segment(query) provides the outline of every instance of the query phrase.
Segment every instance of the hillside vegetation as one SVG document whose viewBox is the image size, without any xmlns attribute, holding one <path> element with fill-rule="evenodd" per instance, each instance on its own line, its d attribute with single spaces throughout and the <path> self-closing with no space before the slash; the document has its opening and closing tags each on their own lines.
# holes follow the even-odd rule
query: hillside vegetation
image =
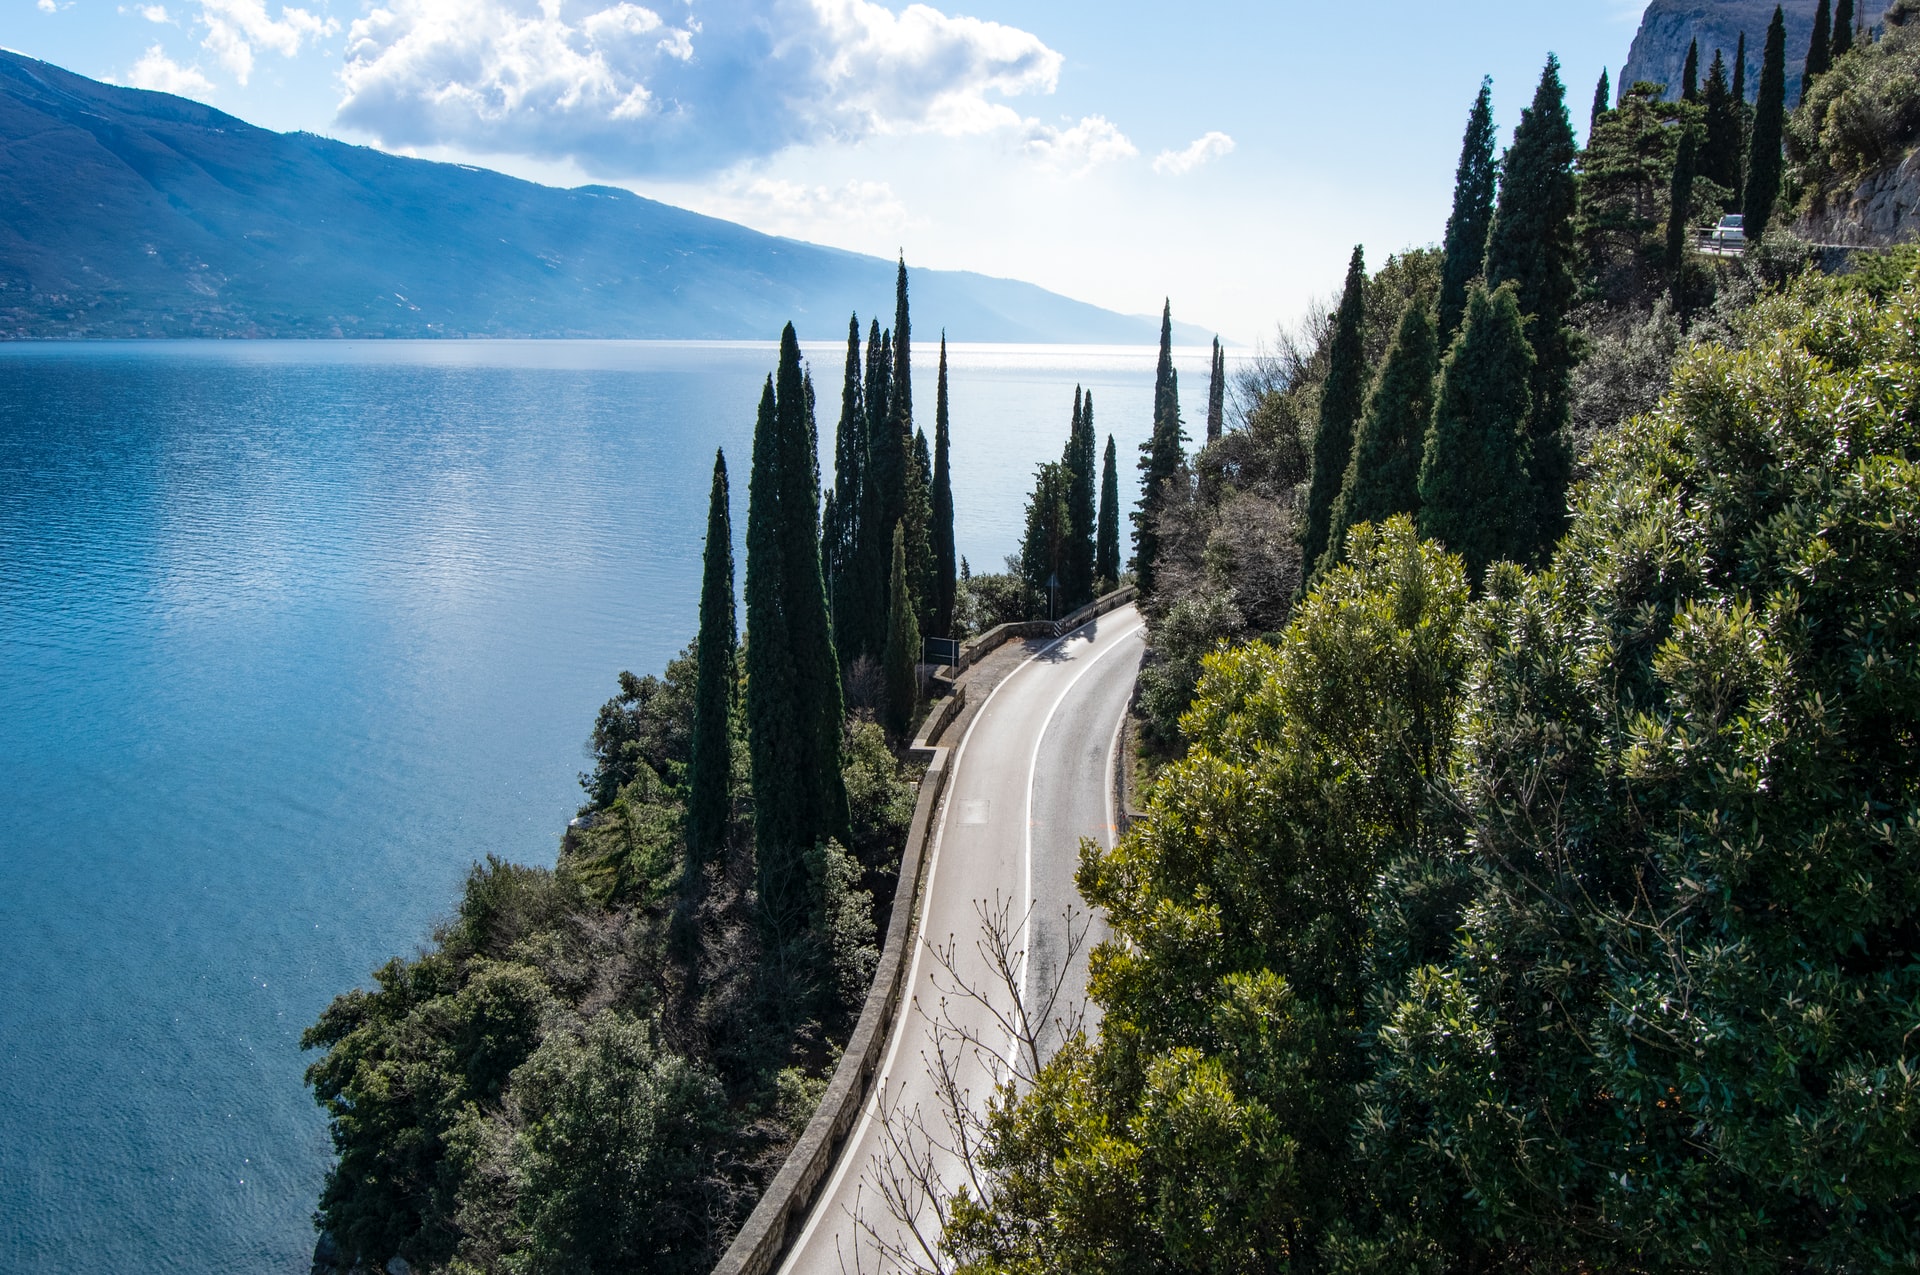
<svg viewBox="0 0 1920 1275">
<path fill-rule="evenodd" d="M 1356 532 L 1277 637 L 1210 656 L 1180 730 L 1189 747 L 1154 787 L 1145 820 L 1111 853 L 1084 848 L 1080 884 L 1116 931 L 1093 958 L 1101 1033 L 1063 1049 L 1029 1091 L 1001 1093 L 991 1114 L 989 1196 L 960 1202 L 945 1253 L 966 1271 L 1897 1270 L 1920 1262 L 1920 481 L 1920 287 L 1880 301 L 1862 289 L 1805 281 L 1756 304 L 1686 356 L 1655 411 L 1631 419 L 1589 455 L 1565 537 L 1537 571 L 1497 566 L 1476 594 L 1462 562 L 1401 518 Z"/>
</svg>

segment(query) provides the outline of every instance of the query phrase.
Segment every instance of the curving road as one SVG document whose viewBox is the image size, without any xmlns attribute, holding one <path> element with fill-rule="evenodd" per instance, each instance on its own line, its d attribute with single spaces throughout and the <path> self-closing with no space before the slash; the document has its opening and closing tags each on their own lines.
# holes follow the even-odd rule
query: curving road
<svg viewBox="0 0 1920 1275">
<path fill-rule="evenodd" d="M 933 1019 L 945 1012 L 985 1038 L 1007 1039 L 983 1007 L 948 994 L 953 982 L 929 948 L 952 940 L 960 973 L 983 986 L 993 982 L 978 949 L 981 902 L 1007 901 L 1014 921 L 1028 917 L 1023 975 L 1029 1001 L 1060 976 L 1068 949 L 1066 908 L 1086 913 L 1073 882 L 1082 836 L 1110 845 L 1114 835 L 1112 784 L 1114 749 L 1145 645 L 1142 623 L 1131 606 L 1106 615 L 1040 651 L 994 689 L 959 743 L 933 843 L 907 988 L 912 1007 L 899 1016 L 876 1090 L 781 1270 L 801 1275 L 867 1274 L 890 1268 L 868 1227 L 912 1248 L 912 1238 L 880 1201 L 876 1188 L 888 1140 L 877 1110 L 919 1111 L 935 1122 L 938 1100 L 928 1060 Z M 1065 974 L 1067 999 L 1084 1001 L 1085 947 Z M 962 1077 L 976 1100 L 983 1099 L 991 1079 L 975 1065 Z"/>
</svg>

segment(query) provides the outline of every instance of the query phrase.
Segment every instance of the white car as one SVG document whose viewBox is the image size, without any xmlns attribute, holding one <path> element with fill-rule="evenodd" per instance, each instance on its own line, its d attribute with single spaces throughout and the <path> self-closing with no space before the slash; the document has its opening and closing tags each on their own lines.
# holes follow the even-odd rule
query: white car
<svg viewBox="0 0 1920 1275">
<path fill-rule="evenodd" d="M 1710 234 L 1710 242 L 1717 248 L 1743 248 L 1746 242 L 1743 214 L 1724 215 Z"/>
</svg>

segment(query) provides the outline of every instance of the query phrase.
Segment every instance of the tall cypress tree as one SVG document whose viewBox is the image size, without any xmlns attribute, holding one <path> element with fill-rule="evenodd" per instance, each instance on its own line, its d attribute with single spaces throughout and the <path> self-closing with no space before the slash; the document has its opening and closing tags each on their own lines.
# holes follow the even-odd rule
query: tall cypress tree
<svg viewBox="0 0 1920 1275">
<path fill-rule="evenodd" d="M 1681 91 L 1681 100 L 1690 103 L 1695 102 L 1698 97 L 1698 78 L 1699 58 L 1698 43 L 1696 38 L 1690 42 L 1689 49 L 1684 62 Z"/>
<path fill-rule="evenodd" d="M 1744 205 L 1747 153 L 1751 123 L 1751 109 L 1746 96 L 1747 39 L 1743 31 L 1739 36 L 1733 73 L 1732 94 L 1739 121 L 1740 137 L 1736 152 L 1739 157 L 1737 168 L 1737 179 L 1733 184 L 1736 205 Z"/>
<path fill-rule="evenodd" d="M 1540 537 L 1535 553 L 1541 557 L 1557 541 L 1566 518 L 1566 496 L 1573 460 L 1565 432 L 1571 413 L 1571 378 L 1577 355 L 1576 339 L 1566 319 L 1576 299 L 1574 217 L 1577 206 L 1574 136 L 1566 112 L 1557 58 L 1550 56 L 1530 107 L 1523 114 L 1503 166 L 1499 201 L 1490 235 L 1486 276 L 1489 288 L 1512 281 L 1520 313 L 1526 316 L 1525 334 L 1535 356 L 1531 387 L 1531 451 L 1536 503 L 1530 519 Z"/>
<path fill-rule="evenodd" d="M 842 406 L 835 439 L 835 479 L 825 523 L 823 565 L 826 572 L 837 651 L 848 658 L 860 648 L 860 629 L 857 554 L 863 501 L 862 478 L 867 452 L 866 412 L 863 399 L 861 335 L 856 314 L 851 318 L 843 379 Z"/>
<path fill-rule="evenodd" d="M 858 544 L 856 548 L 858 615 L 854 623 L 858 639 L 853 649 L 841 649 L 842 658 L 849 664 L 863 656 L 877 662 L 883 657 L 888 615 L 888 566 L 893 529 L 906 513 L 908 455 L 905 437 L 898 432 L 892 406 L 894 361 L 891 333 L 882 331 L 875 320 L 869 330 L 865 390 L 867 454 L 863 470 Z"/>
<path fill-rule="evenodd" d="M 933 517 L 932 513 L 931 454 L 929 443 L 924 431 L 917 431 L 913 436 L 908 468 L 908 489 L 905 514 L 901 523 L 906 529 L 906 540 L 909 584 L 918 623 L 922 632 L 932 631 L 936 567 L 931 537 Z"/>
<path fill-rule="evenodd" d="M 737 685 L 737 631 L 728 475 L 723 451 L 717 451 L 712 480 L 700 599 L 697 663 L 685 823 L 687 855 L 684 893 L 697 889 L 702 869 L 724 846 L 731 802 L 732 722 Z"/>
<path fill-rule="evenodd" d="M 902 439 L 910 439 L 914 432 L 911 377 L 910 323 L 907 270 L 902 256 L 899 262 L 896 284 L 896 314 L 892 337 L 893 372 L 892 377 L 890 407 Z"/>
<path fill-rule="evenodd" d="M 943 332 L 941 339 L 936 396 L 936 426 L 934 448 L 934 473 L 932 497 L 932 537 L 935 575 L 933 617 L 934 635 L 951 637 L 954 631 L 954 615 L 957 587 L 956 547 L 954 527 L 954 508 L 951 481 L 949 405 L 946 340 Z"/>
<path fill-rule="evenodd" d="M 1152 594 L 1159 539 L 1157 522 L 1166 481 L 1177 475 L 1183 462 L 1183 434 L 1178 401 L 1177 376 L 1172 362 L 1170 299 L 1163 309 L 1159 356 L 1156 372 L 1152 433 L 1142 447 L 1138 468 L 1142 476 L 1142 489 L 1139 506 L 1132 516 L 1135 528 L 1134 572 L 1141 594 Z"/>
<path fill-rule="evenodd" d="M 1531 364 L 1533 360 L 1513 286 L 1508 283 L 1492 294 L 1477 286 L 1471 297 L 1462 333 L 1445 360 L 1418 481 L 1420 504 L 1418 524 L 1421 535 L 1438 540 L 1465 560 L 1471 580 L 1478 583 L 1493 560 L 1524 561 L 1536 540 L 1527 493 Z"/>
<path fill-rule="evenodd" d="M 883 662 L 886 691 L 886 727 L 897 738 L 905 738 L 918 705 L 918 669 L 921 641 L 908 579 L 907 552 L 904 526 L 896 526 L 893 538 L 889 576 L 889 622 Z"/>
<path fill-rule="evenodd" d="M 1063 614 L 1077 609 L 1093 600 L 1096 562 L 1096 529 L 1097 507 L 1096 442 L 1092 426 L 1090 401 L 1083 406 L 1082 390 L 1076 386 L 1072 422 L 1062 461 L 1068 482 L 1068 525 L 1061 570 L 1061 607 Z"/>
<path fill-rule="evenodd" d="M 1683 123 L 1670 185 L 1666 249 L 1666 267 L 1676 301 L 1680 297 L 1682 269 L 1685 261 L 1688 214 L 1692 204 L 1693 186 L 1697 169 L 1697 137 L 1695 128 L 1689 123 Z"/>
<path fill-rule="evenodd" d="M 1110 434 L 1105 447 L 1097 519 L 1095 573 L 1103 588 L 1110 588 L 1117 584 L 1120 570 L 1117 457 L 1116 443 Z M 1084 409 L 1089 428 L 1091 428 L 1091 394 Z"/>
<path fill-rule="evenodd" d="M 1744 110 L 1746 105 L 1747 38 L 1744 31 L 1739 35 L 1733 74 L 1732 87 L 1735 100 Z"/>
<path fill-rule="evenodd" d="M 1831 49 L 1831 58 L 1836 61 L 1851 50 L 1854 41 L 1855 11 L 1854 0 L 1838 0 L 1834 14 Z"/>
<path fill-rule="evenodd" d="M 1356 245 L 1351 258 L 1331 340 L 1329 370 L 1323 387 L 1315 439 L 1306 521 L 1302 539 L 1302 563 L 1317 564 L 1327 547 L 1334 504 L 1341 490 L 1351 456 L 1355 429 L 1363 410 L 1366 380 L 1365 331 L 1365 271 L 1363 249 Z"/>
<path fill-rule="evenodd" d="M 1754 107 L 1743 209 L 1745 232 L 1749 241 L 1758 241 L 1771 221 L 1781 184 L 1783 164 L 1782 148 L 1785 112 L 1785 36 L 1783 11 L 1777 6 L 1766 36 L 1757 98 Z"/>
<path fill-rule="evenodd" d="M 1597 83 L 1590 113 L 1589 143 L 1594 132 L 1611 107 L 1611 96 L 1610 77 L 1607 69 L 1603 68 Z"/>
<path fill-rule="evenodd" d="M 1352 457 L 1333 511 L 1328 547 L 1319 560 L 1318 573 L 1323 574 L 1343 559 L 1346 534 L 1353 526 L 1363 522 L 1380 524 L 1396 514 L 1417 512 L 1419 505 L 1418 483 L 1440 360 L 1437 332 L 1428 297 L 1416 296 L 1407 305 L 1356 435 Z"/>
<path fill-rule="evenodd" d="M 1207 441 L 1211 443 L 1219 440 L 1224 430 L 1225 388 L 1224 350 L 1217 335 L 1213 340 L 1212 362 L 1209 385 L 1207 428 Z"/>
<path fill-rule="evenodd" d="M 849 840 L 849 815 L 839 764 L 844 712 L 817 545 L 817 457 L 811 393 L 802 371 L 797 339 L 790 323 L 783 331 L 778 369 L 765 388 L 755 433 L 748 520 L 748 736 L 753 765 L 757 878 L 764 919 L 777 934 L 788 934 L 807 910 L 806 850 L 827 839 Z"/>
<path fill-rule="evenodd" d="M 1800 104 L 1805 103 L 1816 79 L 1830 68 L 1832 55 L 1833 26 L 1830 0 L 1819 0 L 1810 42 L 1804 65 L 1801 87 Z"/>
<path fill-rule="evenodd" d="M 1699 148 L 1698 175 L 1736 193 L 1739 188 L 1739 155 L 1741 136 L 1740 109 L 1729 86 L 1724 56 L 1716 49 L 1703 92 L 1703 115 L 1704 135 Z"/>
<path fill-rule="evenodd" d="M 1482 273 L 1486 258 L 1488 235 L 1493 216 L 1497 169 L 1494 150 L 1496 133 L 1491 106 L 1491 80 L 1484 78 L 1466 127 L 1457 169 L 1452 209 L 1446 228 L 1438 309 L 1439 337 L 1443 345 L 1450 341 L 1459 324 L 1472 281 Z"/>
</svg>

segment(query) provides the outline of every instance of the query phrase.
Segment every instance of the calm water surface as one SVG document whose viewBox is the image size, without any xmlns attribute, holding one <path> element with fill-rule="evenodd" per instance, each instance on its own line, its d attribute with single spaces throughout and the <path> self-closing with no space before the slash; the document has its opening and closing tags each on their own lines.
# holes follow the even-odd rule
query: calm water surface
<svg viewBox="0 0 1920 1275">
<path fill-rule="evenodd" d="M 735 528 L 743 533 L 750 427 L 772 346 L 475 342 L 0 346 L 0 1270 L 18 1275 L 305 1270 L 313 1239 L 309 1216 L 329 1155 L 322 1116 L 302 1086 L 298 1037 L 329 1000 L 390 955 L 410 953 L 451 906 L 469 862 L 488 853 L 548 864 L 574 807 L 590 719 L 622 668 L 653 672 L 692 637 L 711 454 L 725 446 L 734 477 Z M 1098 431 L 1118 438 L 1126 500 L 1151 406 L 1152 350 L 961 346 L 951 356 L 957 541 L 982 570 L 1016 548 L 1032 468 L 1061 452 L 1076 382 L 1094 387 Z M 843 348 L 812 346 L 828 464 Z M 1204 420 L 1206 352 L 1180 358 L 1190 433 Z M 919 346 L 915 389 L 931 433 L 934 346 Z"/>
</svg>

